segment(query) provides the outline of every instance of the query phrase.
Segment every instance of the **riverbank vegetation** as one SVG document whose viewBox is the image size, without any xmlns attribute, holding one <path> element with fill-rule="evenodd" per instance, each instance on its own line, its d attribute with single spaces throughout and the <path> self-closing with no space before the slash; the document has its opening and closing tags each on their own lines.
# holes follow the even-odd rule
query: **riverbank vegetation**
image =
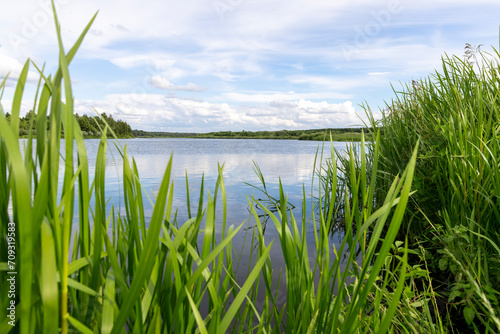
<svg viewBox="0 0 500 334">
<path fill-rule="evenodd" d="M 59 67 L 54 76 L 41 75 L 35 103 L 36 133 L 30 125 L 24 150 L 19 147 L 20 106 L 30 64 L 27 60 L 18 80 L 9 123 L 0 107 L 0 333 L 79 333 L 239 333 L 246 332 L 269 333 L 440 333 L 466 330 L 491 333 L 500 331 L 498 295 L 499 244 L 500 144 L 498 64 L 485 59 L 483 64 L 446 57 L 443 72 L 408 86 L 406 92 L 398 93 L 380 122 L 371 118 L 373 144 L 352 146 L 346 153 L 335 152 L 327 142 L 318 152 L 311 193 L 304 188 L 301 215 L 289 210 L 287 196 L 281 187 L 274 205 L 248 198 L 251 219 L 246 233 L 253 249 L 248 258 L 232 246 L 233 237 L 244 232 L 243 224 L 229 222 L 222 164 L 215 185 L 200 184 L 198 194 L 189 193 L 190 183 L 186 175 L 186 208 L 174 208 L 170 159 L 155 197 L 144 192 L 133 157 L 127 155 L 127 148 L 115 142 L 123 160 L 123 212 L 107 204 L 105 167 L 108 142 L 103 129 L 94 172 L 91 176 L 82 128 L 74 115 L 71 79 L 68 68 L 94 19 L 69 51 L 64 50 L 58 23 Z M 279 233 L 279 239 L 265 244 L 262 211 Z M 269 255 L 272 247 L 280 247 L 286 267 L 278 271 Z M 343 239 L 338 247 L 330 239 L 332 223 L 343 225 Z M 245 281 L 235 275 L 245 261 L 248 265 Z M 150 218 L 145 215 L 143 201 L 151 201 L 154 209 Z M 178 221 L 177 209 L 187 211 L 188 221 Z M 309 248 L 305 238 L 314 238 L 314 248 Z M 6 85 L 6 79 L 0 85 L 0 97 Z M 312 216 L 306 215 L 306 207 L 311 206 Z M 60 141 L 63 127 L 66 141 Z M 384 137 L 377 128 L 383 125 Z"/>
<path fill-rule="evenodd" d="M 371 118 L 371 126 L 383 126 L 384 134 L 378 142 L 380 151 L 370 159 L 378 158 L 381 172 L 378 177 L 375 199 L 379 207 L 383 202 L 386 194 L 391 188 L 392 179 L 403 172 L 417 142 L 419 146 L 413 186 L 415 193 L 411 196 L 399 234 L 399 238 L 405 238 L 414 246 L 424 247 L 428 266 L 439 301 L 440 311 L 447 327 L 456 331 L 487 333 L 500 332 L 500 233 L 500 120 L 500 55 L 495 51 L 491 55 L 467 44 L 464 57 L 444 57 L 442 68 L 427 78 L 409 83 L 388 105 L 383 117 L 380 121 Z M 369 115 L 369 107 L 365 106 Z"/>
<path fill-rule="evenodd" d="M 328 138 L 334 141 L 361 141 L 361 134 L 364 129 L 365 135 L 365 139 L 371 140 L 371 130 L 359 127 L 351 128 L 330 128 L 320 129 L 298 130 L 261 131 L 224 131 L 204 133 L 184 133 L 162 132 L 149 132 L 141 130 L 133 130 L 134 137 L 154 138 L 195 138 L 230 139 L 282 139 L 305 140 L 323 141 Z"/>
</svg>

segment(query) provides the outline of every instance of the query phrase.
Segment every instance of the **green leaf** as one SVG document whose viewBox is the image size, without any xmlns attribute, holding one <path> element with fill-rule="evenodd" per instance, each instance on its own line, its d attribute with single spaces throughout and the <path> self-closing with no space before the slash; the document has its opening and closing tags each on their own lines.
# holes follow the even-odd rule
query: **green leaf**
<svg viewBox="0 0 500 334">
<path fill-rule="evenodd" d="M 202 317 L 201 316 L 198 309 L 191 296 L 186 286 L 184 286 L 184 290 L 189 301 L 193 315 L 194 316 L 199 328 L 200 333 L 204 334 L 208 333 Z"/>
<path fill-rule="evenodd" d="M 448 264 L 448 262 L 446 258 L 441 258 L 439 261 L 439 266 L 440 270 L 445 270 L 447 268 Z"/>
<path fill-rule="evenodd" d="M 40 288 L 44 313 L 44 333 L 53 333 L 58 331 L 59 326 L 58 321 L 58 317 L 54 317 L 54 314 L 59 314 L 59 299 L 57 261 L 55 249 L 55 245 L 52 230 L 47 220 L 44 220 L 41 229 L 41 236 L 42 246 Z"/>
<path fill-rule="evenodd" d="M 475 317 L 476 312 L 475 311 L 472 307 L 468 306 L 466 306 L 463 311 L 464 317 L 467 323 L 468 324 L 470 325 L 473 321 Z"/>
<path fill-rule="evenodd" d="M 98 297 L 99 295 L 99 293 L 98 293 L 87 286 L 81 283 L 70 278 L 68 278 L 67 281 L 68 286 L 80 291 L 81 291 L 92 296 Z"/>
<path fill-rule="evenodd" d="M 454 299 L 462 294 L 460 290 L 456 289 L 452 291 L 449 296 L 448 301 L 448 302 L 452 302 Z"/>
<path fill-rule="evenodd" d="M 11 127 L 16 137 L 18 137 L 19 131 L 19 127 L 20 111 L 22 102 L 22 98 L 24 90 L 25 85 L 27 78 L 30 60 L 27 60 L 22 70 L 18 80 L 14 96 L 13 101 L 11 112 Z"/>
<path fill-rule="evenodd" d="M 79 321 L 68 314 L 68 319 L 72 326 L 73 325 L 80 333 L 87 334 L 93 334 L 93 331 L 91 330 Z"/>
<path fill-rule="evenodd" d="M 81 258 L 77 260 L 70 263 L 68 267 L 68 275 L 70 275 L 87 266 L 91 264 L 91 262 L 93 255 L 83 258 Z M 107 257 L 107 253 L 102 251 L 100 259 Z"/>
<path fill-rule="evenodd" d="M 425 301 L 424 300 L 420 300 L 415 302 L 414 302 L 409 305 L 416 308 L 421 307 L 426 304 L 425 303 Z"/>
<path fill-rule="evenodd" d="M 110 334 L 113 327 L 114 320 L 114 316 L 115 298 L 114 300 L 115 292 L 115 279 L 112 270 L 109 270 L 107 275 L 105 288 L 104 295 L 102 316 L 101 333 L 106 334 Z"/>
</svg>

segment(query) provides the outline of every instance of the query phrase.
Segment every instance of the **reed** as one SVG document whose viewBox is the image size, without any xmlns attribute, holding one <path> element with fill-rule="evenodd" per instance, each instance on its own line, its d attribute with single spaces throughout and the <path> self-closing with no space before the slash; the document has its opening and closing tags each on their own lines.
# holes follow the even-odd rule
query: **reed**
<svg viewBox="0 0 500 334">
<path fill-rule="evenodd" d="M 500 332 L 498 293 L 500 270 L 498 259 L 500 242 L 500 236 L 497 231 L 500 227 L 500 126 L 499 55 L 497 51 L 489 54 L 467 44 L 464 57 L 443 57 L 441 70 L 428 77 L 405 86 L 388 105 L 381 121 L 371 120 L 371 125 L 381 127 L 383 134 L 378 142 L 380 147 L 379 163 L 381 171 L 377 186 L 376 198 L 378 203 L 383 200 L 393 177 L 402 171 L 409 160 L 415 143 L 420 141 L 413 188 L 416 192 L 410 201 L 400 233 L 409 237 L 412 244 L 423 242 L 432 258 L 430 265 L 440 290 L 445 296 L 443 302 L 454 319 L 449 325 L 480 332 Z M 365 106 L 367 113 L 371 115 L 369 107 Z"/>
</svg>

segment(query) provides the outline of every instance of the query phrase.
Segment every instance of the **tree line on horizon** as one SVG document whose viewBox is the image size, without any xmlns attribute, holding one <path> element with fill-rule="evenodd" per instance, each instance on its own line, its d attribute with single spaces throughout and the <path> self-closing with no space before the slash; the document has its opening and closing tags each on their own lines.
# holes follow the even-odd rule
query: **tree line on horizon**
<svg viewBox="0 0 500 334">
<path fill-rule="evenodd" d="M 105 126 L 106 122 L 110 128 L 119 138 L 133 138 L 133 131 L 128 123 L 120 119 L 115 120 L 112 115 L 108 115 L 104 113 L 94 116 L 89 116 L 85 114 L 81 115 L 81 116 L 76 112 L 75 117 L 85 138 L 89 138 L 100 137 Z M 36 134 L 37 114 L 31 109 L 26 115 L 19 120 L 19 136 L 25 136 L 29 135 L 30 123 L 33 134 Z M 11 115 L 6 112 L 6 119 L 10 122 Z M 47 129 L 49 129 L 50 123 L 47 115 Z"/>
<path fill-rule="evenodd" d="M 361 133 L 364 129 L 365 137 L 369 135 L 369 128 L 329 128 L 319 129 L 297 130 L 256 131 L 222 131 L 203 133 L 191 133 L 169 132 L 135 130 L 131 133 L 136 137 L 148 138 L 152 137 L 161 138 L 210 138 L 227 139 L 231 138 L 238 139 L 286 139 L 309 140 L 321 140 L 325 139 L 329 140 L 331 132 L 333 140 L 350 141 L 356 141 L 360 140 Z"/>
</svg>

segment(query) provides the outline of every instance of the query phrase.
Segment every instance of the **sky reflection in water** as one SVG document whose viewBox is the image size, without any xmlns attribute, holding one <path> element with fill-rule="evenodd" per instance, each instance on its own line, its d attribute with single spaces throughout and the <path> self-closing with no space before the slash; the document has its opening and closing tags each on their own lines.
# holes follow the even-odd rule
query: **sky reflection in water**
<svg viewBox="0 0 500 334">
<path fill-rule="evenodd" d="M 249 215 L 248 199 L 255 193 L 255 198 L 262 198 L 262 194 L 244 182 L 261 187 L 260 181 L 253 170 L 254 162 L 258 164 L 262 171 L 271 196 L 278 197 L 278 186 L 280 177 L 289 201 L 296 207 L 293 211 L 296 218 L 300 220 L 303 184 L 307 195 L 311 194 L 311 181 L 317 149 L 321 150 L 322 143 L 313 141 L 281 140 L 195 139 L 125 139 L 119 141 L 122 147 L 127 147 L 128 156 L 135 159 L 144 190 L 151 196 L 159 187 L 172 152 L 173 161 L 171 178 L 174 182 L 174 193 L 173 206 L 178 209 L 178 219 L 179 225 L 187 219 L 185 175 L 187 170 L 189 181 L 192 213 L 196 210 L 202 176 L 205 175 L 205 206 L 207 189 L 213 195 L 218 172 L 218 163 L 224 164 L 224 179 L 227 195 L 227 226 L 245 224 L 245 228 L 233 240 L 234 251 L 243 253 L 242 262 L 238 275 L 238 281 L 245 281 L 247 262 L 251 251 L 250 241 L 254 220 L 248 221 Z M 106 190 L 107 200 L 111 197 L 108 210 L 114 205 L 124 216 L 122 174 L 123 165 L 121 158 L 112 141 L 110 141 L 107 157 L 106 170 Z M 265 241 L 267 246 L 274 239 L 271 255 L 273 269 L 278 270 L 284 267 L 277 231 L 273 223 L 269 222 L 265 231 Z M 93 177 L 99 140 L 86 140 L 86 145 L 90 167 L 89 174 Z M 311 258 L 314 258 L 314 240 L 312 224 L 308 224 L 307 241 Z M 222 204 L 219 199 L 217 206 L 218 234 L 222 228 Z M 334 147 L 341 150 L 346 148 L 345 142 L 335 142 Z M 330 143 L 324 149 L 324 159 L 330 158 Z M 146 217 L 151 217 L 152 207 L 145 202 Z M 333 243 L 339 244 L 340 239 L 338 235 L 331 238 Z M 310 196 L 307 204 L 310 208 Z M 249 234 L 245 235 L 245 229 Z"/>
</svg>

